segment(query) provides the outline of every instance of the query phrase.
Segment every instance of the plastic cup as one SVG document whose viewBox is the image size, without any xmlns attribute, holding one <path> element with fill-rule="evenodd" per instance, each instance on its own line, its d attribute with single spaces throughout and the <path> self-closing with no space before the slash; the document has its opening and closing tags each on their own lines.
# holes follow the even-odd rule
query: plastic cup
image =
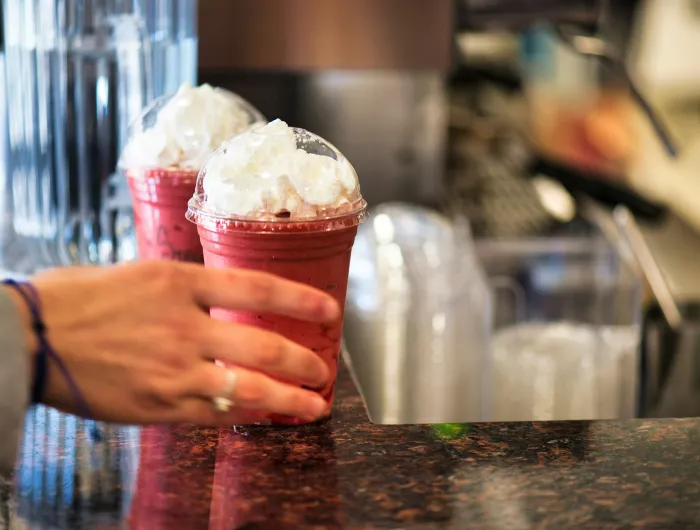
<svg viewBox="0 0 700 530">
<path fill-rule="evenodd" d="M 151 169 L 141 172 L 137 177 L 127 172 L 127 179 L 133 202 L 134 220 L 139 253 L 140 258 L 146 260 L 162 259 L 203 263 L 202 248 L 196 228 L 186 220 L 187 202 L 190 198 L 196 182 L 197 172 L 187 171 Z"/>
<path fill-rule="evenodd" d="M 337 208 L 317 208 L 312 211 L 302 209 L 298 211 L 267 209 L 258 209 L 247 214 L 230 215 L 208 208 L 208 200 L 203 184 L 209 165 L 233 146 L 225 145 L 214 155 L 200 173 L 194 197 L 190 201 L 187 217 L 197 225 L 206 267 L 229 269 L 247 269 L 266 272 L 326 291 L 344 308 L 351 252 L 358 226 L 366 217 L 366 204 L 359 192 L 359 184 L 348 202 Z M 217 319 L 257 327 L 275 332 L 315 352 L 326 362 L 334 376 L 325 387 L 317 391 L 328 403 L 329 416 L 335 392 L 335 383 L 342 336 L 342 319 L 333 325 L 322 325 L 277 315 L 211 308 L 211 316 Z M 322 153 L 347 166 L 357 180 L 352 167 L 338 150 L 324 140 L 301 129 L 293 129 L 298 148 L 315 154 Z M 274 424 L 300 424 L 308 422 L 299 418 L 271 415 L 268 419 Z M 252 130 L 249 135 L 258 134 Z"/>
<path fill-rule="evenodd" d="M 184 84 L 180 91 L 158 98 L 148 107 L 131 127 L 129 139 L 119 164 L 126 176 L 133 203 L 135 229 L 140 259 L 153 260 L 161 259 L 203 263 L 202 250 L 196 228 L 185 219 L 188 201 L 191 197 L 203 162 L 225 140 L 263 120 L 262 115 L 246 101 L 231 92 L 207 86 L 194 89 Z M 201 117 L 202 113 L 237 112 L 235 119 L 231 116 L 212 119 L 212 115 Z M 159 166 L 153 162 L 159 159 L 158 152 L 164 153 L 166 165 Z M 206 90 L 209 98 L 205 99 L 201 92 L 194 94 L 196 90 Z M 226 107 L 215 106 L 217 101 L 226 103 Z M 148 135 L 155 130 L 158 136 Z"/>
<path fill-rule="evenodd" d="M 325 232 L 311 231 L 296 231 L 268 233 L 253 233 L 242 230 L 218 231 L 199 226 L 199 233 L 204 251 L 205 266 L 216 268 L 237 268 L 264 271 L 326 291 L 344 308 L 346 294 L 351 251 L 357 230 L 357 226 Z M 213 318 L 253 326 L 276 332 L 316 352 L 328 365 L 332 373 L 336 375 L 342 334 L 342 321 L 332 325 L 319 325 L 281 316 L 219 309 L 210 310 Z M 318 392 L 331 404 L 334 396 L 335 378 Z M 270 418 L 274 422 L 298 424 L 302 420 L 275 416 Z"/>
</svg>

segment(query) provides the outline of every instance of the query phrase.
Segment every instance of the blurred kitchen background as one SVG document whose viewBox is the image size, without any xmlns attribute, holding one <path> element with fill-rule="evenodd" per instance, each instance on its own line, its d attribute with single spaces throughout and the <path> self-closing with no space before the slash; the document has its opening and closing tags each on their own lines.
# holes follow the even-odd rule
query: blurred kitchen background
<svg viewBox="0 0 700 530">
<path fill-rule="evenodd" d="M 3 0 L 4 47 L 0 104 L 2 174 L 0 267 L 8 274 L 26 275 L 50 266 L 84 263 L 103 264 L 135 258 L 129 199 L 115 164 L 128 125 L 148 102 L 186 82 L 207 82 L 239 93 L 267 115 L 311 130 L 330 140 L 353 162 L 373 215 L 360 231 L 351 270 L 346 329 L 347 357 L 374 421 L 392 423 L 700 415 L 700 354 L 696 319 L 700 309 L 700 210 L 694 204 L 700 193 L 700 60 L 700 0 L 62 0 Z"/>
</svg>

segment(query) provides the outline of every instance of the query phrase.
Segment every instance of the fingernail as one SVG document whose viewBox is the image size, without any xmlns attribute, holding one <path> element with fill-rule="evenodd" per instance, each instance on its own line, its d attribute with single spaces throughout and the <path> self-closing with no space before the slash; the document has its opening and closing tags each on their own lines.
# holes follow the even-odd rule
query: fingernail
<svg viewBox="0 0 700 530">
<path fill-rule="evenodd" d="M 324 304 L 324 315 L 326 319 L 330 320 L 334 320 L 338 319 L 340 315 L 340 311 L 338 303 L 334 300 L 327 300 Z"/>
<path fill-rule="evenodd" d="M 328 402 L 320 396 L 315 396 L 313 399 L 313 403 L 312 407 L 314 412 L 313 411 L 314 420 L 323 416 L 328 406 Z"/>
<path fill-rule="evenodd" d="M 322 370 L 322 374 L 317 378 L 317 384 L 316 388 L 321 389 L 325 387 L 329 382 L 330 376 L 328 369 L 324 369 L 326 370 Z"/>
</svg>

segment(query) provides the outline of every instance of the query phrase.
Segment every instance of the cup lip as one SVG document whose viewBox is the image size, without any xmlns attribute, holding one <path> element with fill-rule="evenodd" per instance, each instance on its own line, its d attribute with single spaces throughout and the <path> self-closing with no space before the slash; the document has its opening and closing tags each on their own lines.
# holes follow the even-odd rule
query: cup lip
<svg viewBox="0 0 700 530">
<path fill-rule="evenodd" d="M 366 221 L 368 217 L 368 207 L 366 202 L 362 197 L 357 202 L 357 206 L 353 211 L 330 215 L 321 218 L 299 219 L 290 218 L 260 219 L 223 215 L 205 211 L 198 207 L 198 200 L 193 196 L 188 203 L 188 207 L 185 217 L 191 222 L 209 231 L 244 231 L 249 233 L 268 234 L 287 232 L 321 232 L 339 230 L 355 227 Z"/>
<path fill-rule="evenodd" d="M 192 180 L 196 181 L 199 173 L 199 169 L 189 168 L 183 168 L 175 166 L 163 167 L 152 166 L 151 167 L 125 168 L 123 171 L 127 178 L 136 181 L 142 181 L 155 180 L 163 178 L 175 178 Z"/>
<path fill-rule="evenodd" d="M 177 168 L 151 168 L 146 170 L 138 169 L 139 170 L 125 171 L 127 184 L 131 194 L 132 200 L 165 206 L 167 204 L 181 208 L 184 214 L 187 202 L 192 195 L 192 191 L 196 184 L 197 171 L 184 170 Z"/>
</svg>

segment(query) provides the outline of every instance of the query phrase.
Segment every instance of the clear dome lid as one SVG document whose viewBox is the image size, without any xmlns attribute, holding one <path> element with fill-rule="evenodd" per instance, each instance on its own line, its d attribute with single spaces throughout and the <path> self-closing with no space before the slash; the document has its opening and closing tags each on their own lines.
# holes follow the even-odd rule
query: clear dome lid
<svg viewBox="0 0 700 530">
<path fill-rule="evenodd" d="M 357 174 L 351 164 L 339 150 L 322 138 L 304 129 L 290 127 L 282 120 L 276 120 L 264 126 L 250 129 L 223 144 L 208 160 L 199 173 L 194 195 L 190 201 L 187 216 L 192 221 L 201 225 L 213 224 L 221 228 L 222 222 L 232 227 L 238 223 L 255 223 L 250 229 L 258 228 L 264 231 L 291 228 L 299 224 L 305 230 L 314 229 L 308 223 L 315 223 L 321 230 L 357 225 L 365 219 L 366 203 L 361 195 Z"/>
<path fill-rule="evenodd" d="M 130 174 L 152 168 L 189 170 L 198 172 L 209 157 L 223 142 L 251 128 L 266 123 L 264 116 L 251 104 L 232 92 L 206 84 L 194 87 L 184 83 L 177 92 L 160 97 L 146 107 L 137 120 L 130 126 L 128 138 L 119 161 L 119 168 Z"/>
</svg>

